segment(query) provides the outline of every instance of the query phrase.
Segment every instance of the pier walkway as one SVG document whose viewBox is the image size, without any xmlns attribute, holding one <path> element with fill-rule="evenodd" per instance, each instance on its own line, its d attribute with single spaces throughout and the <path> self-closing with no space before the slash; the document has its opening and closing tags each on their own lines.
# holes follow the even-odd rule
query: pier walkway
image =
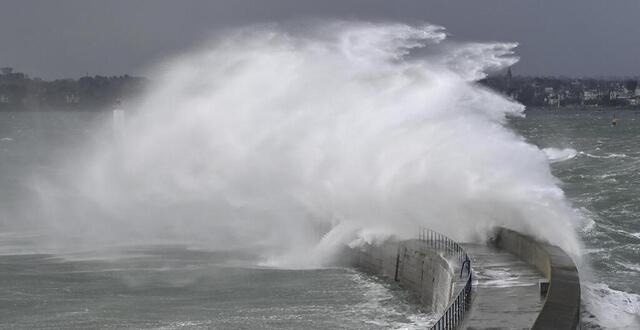
<svg viewBox="0 0 640 330">
<path fill-rule="evenodd" d="M 466 329 L 530 329 L 541 311 L 545 296 L 540 295 L 538 283 L 545 278 L 534 268 L 508 252 L 497 248 L 478 244 L 462 244 L 472 261 L 474 289 L 473 290 L 471 308 L 466 316 L 461 328 Z"/>
</svg>

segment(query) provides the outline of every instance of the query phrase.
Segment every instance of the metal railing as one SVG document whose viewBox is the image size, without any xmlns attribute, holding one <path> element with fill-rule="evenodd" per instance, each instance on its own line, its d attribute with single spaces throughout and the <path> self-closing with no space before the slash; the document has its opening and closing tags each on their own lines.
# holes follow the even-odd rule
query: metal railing
<svg viewBox="0 0 640 330">
<path fill-rule="evenodd" d="M 423 241 L 426 245 L 426 247 L 441 253 L 446 257 L 456 257 L 461 264 L 468 260 L 468 256 L 465 250 L 457 243 L 448 237 L 444 235 L 429 229 L 421 228 L 419 234 L 419 240 Z"/>
<path fill-rule="evenodd" d="M 431 330 L 455 329 L 460 325 L 464 317 L 470 306 L 471 293 L 472 287 L 472 272 L 470 260 L 465 250 L 456 242 L 444 235 L 434 231 L 425 228 L 421 228 L 419 234 L 419 240 L 423 241 L 429 248 L 441 253 L 446 257 L 454 257 L 460 264 L 460 276 L 462 279 L 466 265 L 467 270 L 465 279 L 466 281 L 464 286 L 456 295 L 449 304 L 440 318 L 432 327 Z"/>
</svg>

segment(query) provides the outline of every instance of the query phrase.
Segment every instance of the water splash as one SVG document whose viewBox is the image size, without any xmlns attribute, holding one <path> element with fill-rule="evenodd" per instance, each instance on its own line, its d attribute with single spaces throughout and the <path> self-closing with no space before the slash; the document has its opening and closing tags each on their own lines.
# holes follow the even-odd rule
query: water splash
<svg viewBox="0 0 640 330">
<path fill-rule="evenodd" d="M 588 329 L 638 329 L 640 326 L 640 295 L 613 289 L 604 283 L 582 282 L 583 302 L 585 309 L 582 314 L 583 326 Z"/>
<path fill-rule="evenodd" d="M 561 149 L 553 148 L 545 148 L 541 150 L 545 153 L 545 154 L 549 160 L 552 163 L 565 161 L 571 159 L 575 158 L 579 153 L 574 149 L 568 148 Z"/>
<path fill-rule="evenodd" d="M 512 43 L 451 43 L 442 27 L 421 25 L 326 22 L 302 27 L 260 26 L 228 32 L 214 41 L 155 68 L 156 84 L 128 110 L 125 140 L 88 146 L 86 152 L 69 162 L 66 173 L 53 182 L 38 181 L 39 203 L 51 229 L 59 233 L 74 233 L 88 244 L 103 242 L 178 240 L 218 247 L 255 245 L 275 265 L 316 266 L 327 262 L 335 250 L 359 237 L 382 236 L 414 237 L 418 226 L 426 226 L 463 241 L 483 239 L 493 226 L 501 225 L 535 235 L 576 254 L 580 245 L 575 234 L 576 213 L 569 206 L 551 173 L 546 155 L 504 126 L 505 116 L 522 114 L 523 107 L 476 84 L 488 72 L 515 64 Z M 104 129 L 107 142 L 112 130 Z"/>
</svg>

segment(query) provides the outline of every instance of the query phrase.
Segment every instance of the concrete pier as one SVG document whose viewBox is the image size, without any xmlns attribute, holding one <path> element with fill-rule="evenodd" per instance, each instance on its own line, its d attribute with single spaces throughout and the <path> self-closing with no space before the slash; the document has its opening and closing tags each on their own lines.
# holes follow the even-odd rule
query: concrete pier
<svg viewBox="0 0 640 330">
<path fill-rule="evenodd" d="M 503 250 L 485 245 L 475 244 L 462 244 L 471 258 L 474 278 L 474 285 L 471 308 L 462 325 L 461 329 L 530 329 L 541 311 L 545 297 L 540 294 L 538 283 L 545 278 L 538 270 L 524 262 L 512 254 Z"/>
<path fill-rule="evenodd" d="M 358 269 L 391 279 L 415 294 L 428 310 L 443 315 L 431 329 L 494 329 L 572 330 L 580 327 L 580 281 L 577 269 L 571 258 L 559 248 L 514 231 L 497 227 L 491 245 L 475 244 L 458 244 L 438 233 L 422 230 L 419 240 L 389 241 L 382 244 L 364 246 L 350 251 L 350 264 Z M 471 259 L 472 277 L 460 275 L 460 268 L 467 255 Z M 544 283 L 542 291 L 539 283 Z"/>
<path fill-rule="evenodd" d="M 350 264 L 356 268 L 366 272 L 392 280 L 415 294 L 427 310 L 436 313 L 443 313 L 451 299 L 456 283 L 459 279 L 458 270 L 451 266 L 446 258 L 436 250 L 429 249 L 424 241 L 417 240 L 395 241 L 391 240 L 379 245 L 366 245 L 351 251 Z"/>
<path fill-rule="evenodd" d="M 472 266 L 477 273 L 478 279 L 470 313 L 463 324 L 464 329 L 498 329 L 571 330 L 580 328 L 580 307 L 581 299 L 579 274 L 573 261 L 562 249 L 537 240 L 532 237 L 504 228 L 497 228 L 493 247 L 478 245 L 468 245 L 464 247 L 475 262 Z M 491 279 L 491 274 L 513 279 L 509 281 Z M 545 292 L 541 293 L 538 284 L 540 280 L 546 281 Z M 495 285 L 503 282 L 510 285 Z"/>
<path fill-rule="evenodd" d="M 537 330 L 551 330 L 556 329 L 560 330 L 580 328 L 580 316 L 581 294 L 579 273 L 571 257 L 558 247 L 540 242 L 529 236 L 503 228 L 499 228 L 495 239 L 496 246 L 513 254 L 528 264 L 533 266 L 544 275 L 549 284 L 542 310 L 530 329 Z"/>
</svg>

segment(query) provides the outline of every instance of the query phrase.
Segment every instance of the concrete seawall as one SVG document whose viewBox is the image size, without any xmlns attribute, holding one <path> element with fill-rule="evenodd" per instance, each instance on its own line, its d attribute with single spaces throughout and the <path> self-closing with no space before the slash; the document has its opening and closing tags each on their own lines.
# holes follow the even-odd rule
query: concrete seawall
<svg viewBox="0 0 640 330">
<path fill-rule="evenodd" d="M 561 248 L 540 242 L 529 236 L 508 229 L 498 228 L 494 247 L 482 244 L 463 244 L 462 252 L 467 250 L 474 261 L 474 274 L 478 270 L 481 274 L 476 274 L 479 285 L 475 292 L 469 316 L 463 320 L 464 312 L 459 316 L 451 312 L 451 306 L 458 306 L 457 312 L 462 307 L 454 296 L 460 294 L 466 278 L 460 279 L 460 259 L 449 260 L 442 253 L 442 240 L 433 241 L 429 235 L 420 240 L 388 241 L 382 244 L 368 245 L 350 250 L 349 263 L 358 269 L 396 282 L 416 295 L 428 312 L 443 315 L 445 329 L 460 326 L 470 329 L 517 328 L 574 330 L 580 327 L 580 283 L 577 269 L 571 258 Z M 517 286 L 492 285 L 491 272 L 502 273 L 506 271 L 516 271 Z M 549 284 L 543 299 L 535 286 L 540 280 Z M 469 289 L 472 277 L 467 277 Z M 442 325 L 439 321 L 434 328 Z M 466 312 L 468 306 L 461 309 Z"/>
<path fill-rule="evenodd" d="M 434 313 L 443 313 L 449 304 L 457 277 L 454 270 L 446 259 L 435 251 L 430 249 L 421 240 L 408 240 L 399 242 L 395 241 L 388 241 L 379 245 L 366 245 L 352 251 L 352 265 L 359 270 L 396 281 L 401 286 L 416 294 L 426 309 Z"/>
<path fill-rule="evenodd" d="M 531 329 L 576 329 L 580 327 L 580 306 L 581 300 L 579 275 L 576 267 L 571 258 L 561 248 L 544 243 L 539 242 L 530 237 L 508 229 L 500 228 L 497 234 L 495 243 L 500 248 L 510 252 L 529 264 L 537 268 L 547 279 L 549 286 L 544 304 L 541 311 Z"/>
</svg>

